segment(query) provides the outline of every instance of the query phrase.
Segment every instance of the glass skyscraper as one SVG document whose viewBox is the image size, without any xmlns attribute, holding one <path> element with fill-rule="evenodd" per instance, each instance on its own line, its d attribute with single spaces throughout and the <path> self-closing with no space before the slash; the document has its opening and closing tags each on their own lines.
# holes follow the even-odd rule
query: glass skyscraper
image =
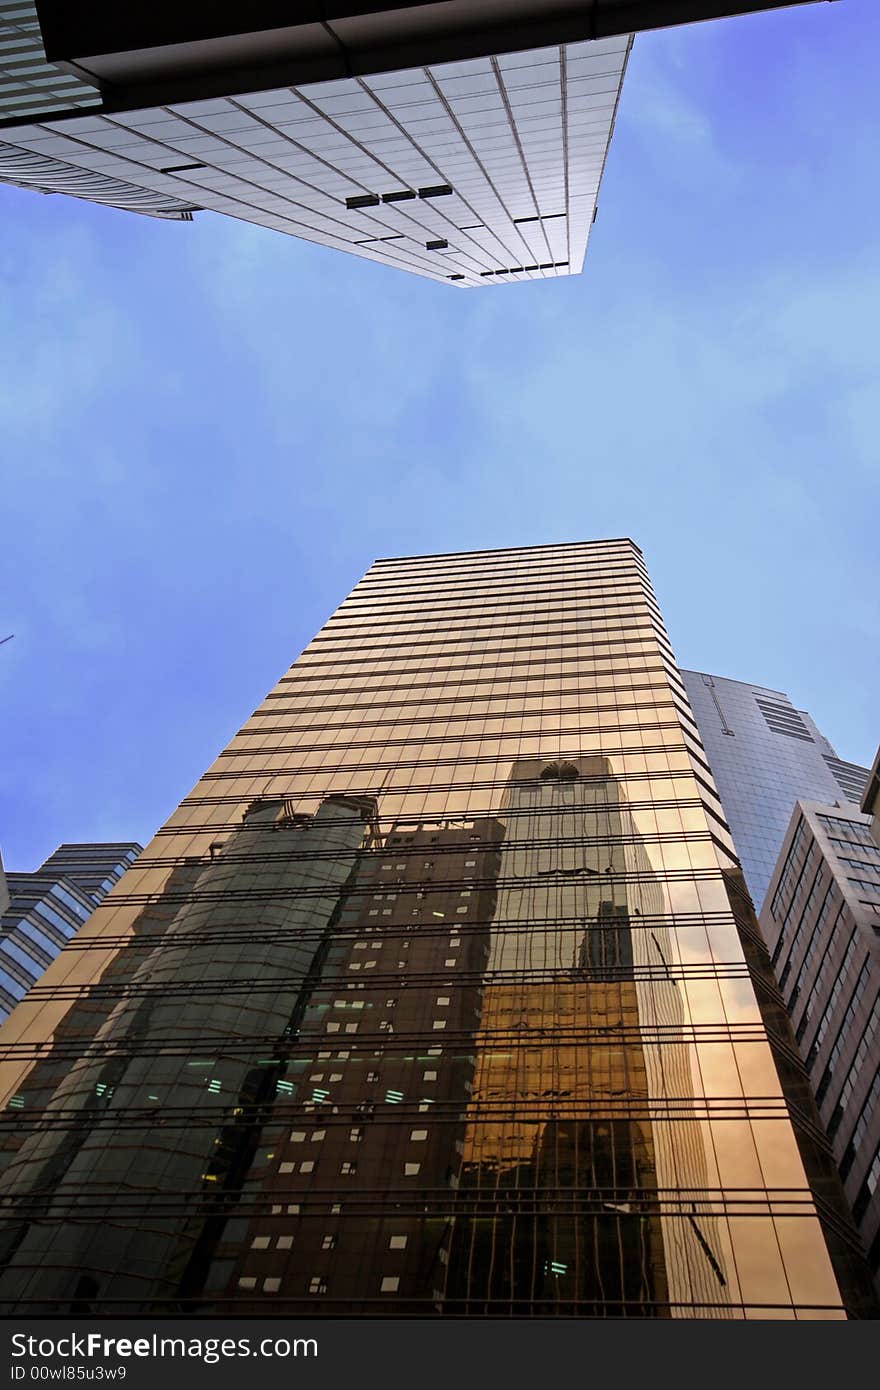
<svg viewBox="0 0 880 1390">
<path fill-rule="evenodd" d="M 624 539 L 376 561 L 0 1032 L 0 1079 L 8 1123 L 0 1158 L 0 1304 L 4 1312 L 533 1316 L 833 1319 L 874 1313 L 870 1280 L 779 995 L 639 547 Z"/>
<path fill-rule="evenodd" d="M 842 760 L 806 711 L 796 709 L 786 693 L 701 672 L 682 670 L 682 677 L 756 911 L 760 913 L 797 799 L 831 804 L 842 803 L 857 809 L 867 781 L 868 769 Z"/>
</svg>

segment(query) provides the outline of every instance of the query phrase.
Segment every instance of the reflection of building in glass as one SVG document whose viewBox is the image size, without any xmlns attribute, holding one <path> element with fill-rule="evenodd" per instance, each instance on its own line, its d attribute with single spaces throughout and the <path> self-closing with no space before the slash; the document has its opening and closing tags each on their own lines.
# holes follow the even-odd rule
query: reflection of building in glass
<svg viewBox="0 0 880 1390">
<path fill-rule="evenodd" d="M 446 1307 L 450 1311 L 636 1316 L 676 1314 L 679 1300 L 723 1313 L 728 1297 L 714 1217 L 710 1215 L 707 1157 L 698 1121 L 689 1116 L 697 1079 L 692 1069 L 665 897 L 607 756 L 514 762 L 507 801 L 508 833 L 502 846 L 497 913 L 491 928 L 483 1013 L 477 1043 L 477 1076 L 465 1144 L 462 1183 L 465 1208 L 479 1213 L 456 1223 Z"/>
<path fill-rule="evenodd" d="M 0 902 L 0 1019 L 5 1018 L 30 989 L 143 849 L 138 843 L 63 844 L 33 873 L 8 875 L 6 902 Z"/>
<path fill-rule="evenodd" d="M 849 806 L 828 806 L 800 800 L 796 805 L 760 919 L 760 926 L 771 951 L 780 987 L 852 1208 L 868 1254 L 868 1264 L 876 1280 L 880 1274 L 880 949 L 880 835 L 877 821 Z"/>
<path fill-rule="evenodd" d="M 285 1160 L 261 1182 L 262 1207 L 252 1212 L 246 1228 L 230 1228 L 210 1281 L 229 1299 L 277 1285 L 298 1312 L 314 1311 L 314 1294 L 332 1290 L 333 1312 L 400 1314 L 432 1309 L 442 1287 L 453 1200 L 474 1073 L 474 1039 L 480 1013 L 488 931 L 493 912 L 501 825 L 493 818 L 428 822 L 397 821 L 350 881 L 320 982 L 311 997 L 288 1071 L 292 1095 L 275 1106 L 273 1144 L 283 1145 Z M 265 1308 L 259 1296 L 247 1311 Z"/>
<path fill-rule="evenodd" d="M 795 802 L 798 798 L 858 806 L 868 770 L 842 760 L 806 711 L 795 709 L 788 696 L 780 692 L 686 669 L 681 674 L 756 911 L 760 912 Z"/>
<path fill-rule="evenodd" d="M 872 1306 L 869 1278 L 778 998 L 703 753 L 638 548 L 624 540 L 378 561 L 212 766 L 120 884 L 0 1031 L 0 1095 L 8 1124 L 0 1183 L 4 1310 L 297 1313 L 770 1317 L 860 1317 Z"/>
<path fill-rule="evenodd" d="M 257 800 L 181 899 L 168 921 L 140 938 L 136 966 L 123 977 L 94 987 L 95 1003 L 106 992 L 116 1001 L 95 1031 L 83 1019 L 80 1050 L 68 1030 L 47 1065 L 67 1064 L 42 1111 L 50 1123 L 34 1129 L 8 1160 L 6 1184 L 28 1220 L 7 1224 L 0 1301 L 25 1295 L 36 1304 L 85 1311 L 107 1293 L 99 1272 L 114 1269 L 112 1297 L 133 1306 L 156 1306 L 199 1289 L 228 1206 L 234 1206 L 249 1172 L 265 1161 L 259 1140 L 287 1071 L 287 1055 L 312 983 L 318 978 L 333 914 L 375 806 L 368 798 L 326 798 L 313 819 L 286 815 L 283 801 Z M 144 1196 L 158 1187 L 165 1199 L 154 1204 Z"/>
</svg>

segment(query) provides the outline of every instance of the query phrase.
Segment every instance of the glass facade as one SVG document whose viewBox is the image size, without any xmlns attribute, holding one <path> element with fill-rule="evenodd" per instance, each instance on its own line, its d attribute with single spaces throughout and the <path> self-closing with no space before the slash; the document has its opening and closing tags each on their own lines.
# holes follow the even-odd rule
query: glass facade
<svg viewBox="0 0 880 1390">
<path fill-rule="evenodd" d="M 867 769 L 841 760 L 807 712 L 797 710 L 784 693 L 705 673 L 685 670 L 681 673 L 756 911 L 760 912 L 797 799 L 857 806 L 867 780 Z"/>
<path fill-rule="evenodd" d="M 838 1318 L 873 1314 L 869 1279 L 763 945 L 639 547 L 624 540 L 376 561 L 0 1032 L 0 1079 L 8 1123 L 0 1156 L 0 1305 L 3 1311 L 629 1317 Z"/>
</svg>

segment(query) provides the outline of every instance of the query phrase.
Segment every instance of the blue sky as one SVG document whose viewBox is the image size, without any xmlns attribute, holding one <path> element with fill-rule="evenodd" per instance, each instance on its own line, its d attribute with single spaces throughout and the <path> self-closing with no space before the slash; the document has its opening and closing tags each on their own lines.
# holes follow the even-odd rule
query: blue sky
<svg viewBox="0 0 880 1390">
<path fill-rule="evenodd" d="M 0 186 L 1 635 L 16 633 L 0 650 L 0 845 L 8 869 L 31 870 L 62 840 L 149 839 L 376 556 L 632 535 L 643 548 L 680 663 L 785 690 L 812 714 L 844 758 L 869 762 L 880 739 L 877 538 L 880 419 L 880 195 L 875 164 L 880 141 L 880 9 L 874 0 L 846 0 L 637 36 L 583 277 L 464 293 L 210 214 L 182 226 Z"/>
</svg>

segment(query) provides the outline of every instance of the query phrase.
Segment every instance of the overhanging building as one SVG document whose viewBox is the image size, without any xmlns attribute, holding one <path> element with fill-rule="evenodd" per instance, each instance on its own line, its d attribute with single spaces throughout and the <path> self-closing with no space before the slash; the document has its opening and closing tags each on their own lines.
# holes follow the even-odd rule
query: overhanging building
<svg viewBox="0 0 880 1390">
<path fill-rule="evenodd" d="M 575 274 L 581 270 L 634 29 L 774 7 L 774 0 L 643 0 L 637 2 L 567 0 L 446 0 L 442 3 L 252 3 L 243 31 L 241 6 L 150 2 L 72 4 L 66 0 L 0 0 L 0 180 L 49 193 L 61 192 L 157 217 L 187 221 L 202 209 L 219 212 L 464 288 Z"/>
<path fill-rule="evenodd" d="M 0 1031 L 0 1100 L 7 1107 L 0 1182 L 0 1304 L 5 1312 L 398 1315 L 837 1318 L 872 1314 L 871 1283 L 769 964 L 640 551 L 626 540 L 377 561 Z"/>
</svg>

